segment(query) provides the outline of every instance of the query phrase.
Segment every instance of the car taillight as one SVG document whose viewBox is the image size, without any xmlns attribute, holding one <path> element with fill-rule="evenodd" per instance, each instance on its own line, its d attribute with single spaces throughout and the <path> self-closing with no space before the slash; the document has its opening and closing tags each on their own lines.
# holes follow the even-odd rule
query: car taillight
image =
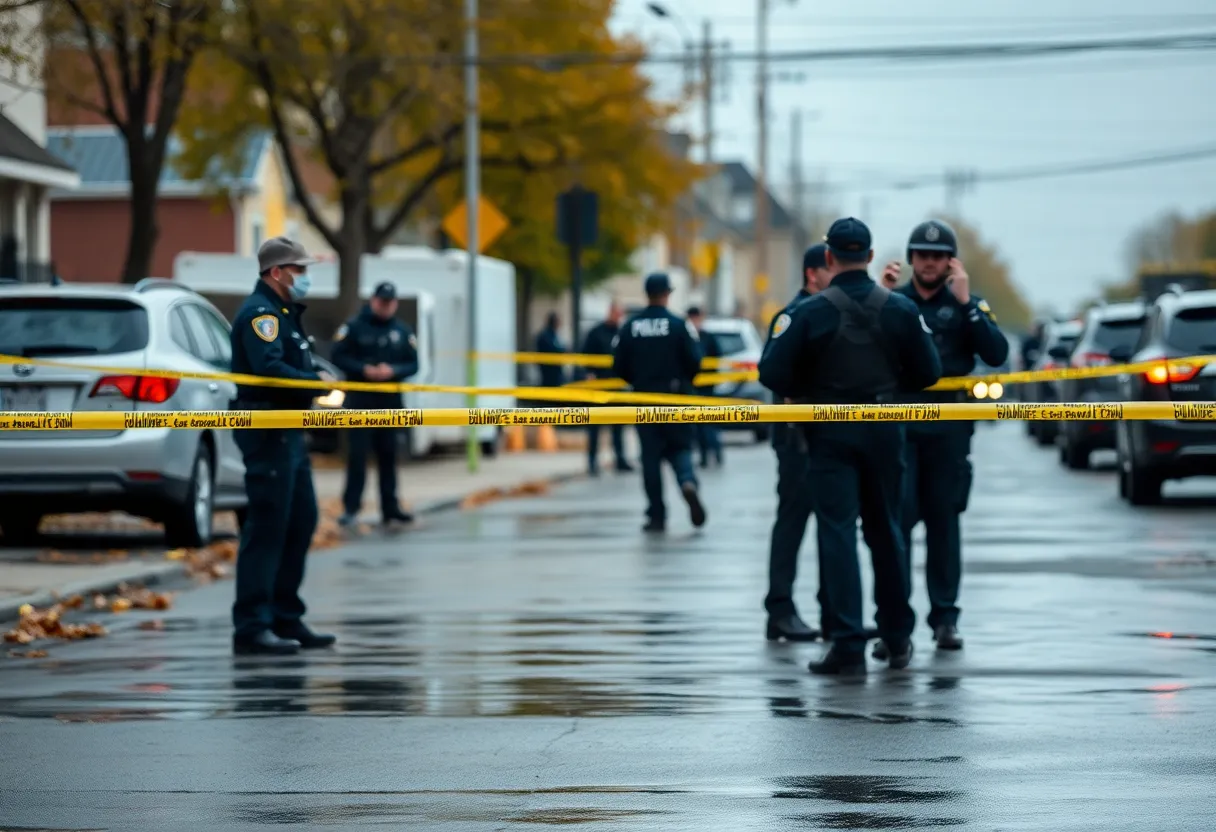
<svg viewBox="0 0 1216 832">
<path fill-rule="evenodd" d="M 168 400 L 176 391 L 180 383 L 179 379 L 175 379 L 130 375 L 105 376 L 98 380 L 89 397 L 118 395 L 135 401 L 155 403 L 162 403 Z"/>
<path fill-rule="evenodd" d="M 1072 365 L 1079 368 L 1103 366 L 1114 364 L 1111 359 L 1106 353 L 1092 352 L 1086 352 L 1072 357 Z"/>
<path fill-rule="evenodd" d="M 1163 363 L 1153 367 L 1145 373 L 1146 380 L 1152 384 L 1160 384 L 1186 382 L 1195 377 L 1201 369 L 1200 365 L 1182 362 L 1174 362 L 1169 364 Z"/>
</svg>

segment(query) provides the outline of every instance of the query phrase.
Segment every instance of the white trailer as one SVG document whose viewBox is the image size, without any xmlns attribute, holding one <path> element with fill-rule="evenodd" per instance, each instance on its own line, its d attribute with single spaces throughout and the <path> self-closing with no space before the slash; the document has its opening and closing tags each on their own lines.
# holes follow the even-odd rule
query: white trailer
<svg viewBox="0 0 1216 832">
<path fill-rule="evenodd" d="M 360 296 L 367 299 L 377 284 L 387 281 L 396 285 L 401 302 L 398 315 L 414 329 L 418 341 L 419 371 L 411 383 L 460 387 L 466 384 L 467 316 L 467 257 L 462 250 L 438 251 L 423 247 L 394 247 L 379 255 L 365 255 L 361 262 Z M 482 256 L 478 258 L 477 293 L 477 330 L 472 348 L 480 354 L 515 352 L 515 269 L 510 263 Z M 249 293 L 257 274 L 256 258 L 236 255 L 183 252 L 174 261 L 174 279 L 207 296 L 231 318 L 237 304 Z M 310 267 L 313 282 L 304 323 L 325 353 L 341 320 L 334 302 L 338 293 L 337 263 L 327 262 Z M 408 430 L 411 453 L 422 455 L 438 447 L 459 445 L 466 440 L 466 427 L 436 426 Z M 514 362 L 482 358 L 477 361 L 477 387 L 511 388 L 516 386 Z M 409 392 L 403 395 L 403 406 L 423 408 L 456 408 L 468 406 L 464 393 Z M 477 426 L 477 437 L 485 454 L 495 453 L 501 430 L 493 425 Z M 477 395 L 475 407 L 514 407 L 515 396 Z"/>
</svg>

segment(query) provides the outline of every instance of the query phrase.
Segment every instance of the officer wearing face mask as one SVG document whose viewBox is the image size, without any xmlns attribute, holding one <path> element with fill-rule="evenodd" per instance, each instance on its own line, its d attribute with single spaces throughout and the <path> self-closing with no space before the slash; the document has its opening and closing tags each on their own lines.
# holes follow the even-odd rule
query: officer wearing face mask
<svg viewBox="0 0 1216 832">
<path fill-rule="evenodd" d="M 911 533 L 918 522 L 924 522 L 926 535 L 926 583 L 931 609 L 927 620 L 939 650 L 959 650 L 964 644 L 957 627 L 960 611 L 957 605 L 962 573 L 960 517 L 966 508 L 972 483 L 972 468 L 969 458 L 975 423 L 968 421 L 910 422 L 907 427 L 906 464 L 902 528 L 909 559 L 911 555 Z M 932 219 L 913 228 L 907 247 L 907 260 L 914 272 L 910 282 L 894 290 L 913 301 L 930 329 L 942 363 L 942 378 L 971 375 L 978 357 L 993 368 L 1006 362 L 1009 346 L 987 302 L 971 291 L 967 272 L 958 257 L 957 234 L 947 223 Z M 961 402 L 967 399 L 964 391 L 925 391 L 909 398 L 917 402 Z M 891 262 L 884 268 L 883 283 L 892 287 L 900 271 L 900 263 Z M 875 658 L 883 658 L 886 646 L 880 643 L 875 648 Z"/>
<path fill-rule="evenodd" d="M 301 621 L 306 609 L 299 595 L 306 557 L 319 518 L 310 462 L 302 429 L 239 429 L 232 432 L 243 457 L 248 508 L 240 539 L 236 570 L 236 599 L 232 610 L 234 628 L 233 647 L 236 654 L 292 655 L 302 648 L 322 648 L 335 644 L 335 636 L 313 632 Z M 265 241 L 258 251 L 260 280 L 234 316 L 231 332 L 232 369 L 233 373 L 303 381 L 333 380 L 314 369 L 308 337 L 302 326 L 303 300 L 312 282 L 306 268 L 314 262 L 300 245 L 282 236 Z M 308 410 L 317 389 L 238 385 L 234 408 L 242 410 Z"/>
</svg>

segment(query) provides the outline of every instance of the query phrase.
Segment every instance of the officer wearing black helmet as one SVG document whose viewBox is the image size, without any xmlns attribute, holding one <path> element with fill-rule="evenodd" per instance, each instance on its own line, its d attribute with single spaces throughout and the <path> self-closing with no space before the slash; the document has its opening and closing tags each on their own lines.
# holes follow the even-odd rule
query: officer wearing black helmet
<svg viewBox="0 0 1216 832">
<path fill-rule="evenodd" d="M 864 537 L 871 552 L 875 578 L 876 622 L 892 668 L 901 670 L 911 662 L 915 616 L 909 604 L 910 586 L 909 566 L 899 525 L 905 431 L 903 423 L 890 421 L 804 423 L 810 461 L 807 481 L 814 503 L 830 650 L 809 668 L 816 674 L 853 674 L 866 672 L 861 577 L 857 553 L 857 519 L 861 519 Z M 760 382 L 782 397 L 813 404 L 881 404 L 902 391 L 921 390 L 937 382 L 942 368 L 928 329 L 911 301 L 876 284 L 865 270 L 873 258 L 870 231 L 861 221 L 848 217 L 834 222 L 827 235 L 826 261 L 831 277 L 829 285 L 776 322 L 759 364 Z"/>
<path fill-rule="evenodd" d="M 777 509 L 770 542 L 769 588 L 763 604 L 767 613 L 766 638 L 771 641 L 813 641 L 819 638 L 826 623 L 821 579 L 819 594 L 821 629 L 812 628 L 799 616 L 793 597 L 799 553 L 813 508 L 812 494 L 807 484 L 809 459 L 803 434 L 796 424 L 773 423 L 772 444 L 778 460 Z M 803 286 L 796 295 L 770 322 L 767 335 L 770 341 L 778 325 L 785 327 L 797 306 L 828 284 L 827 246 L 821 243 L 806 249 L 803 261 Z M 775 396 L 776 403 L 787 402 L 783 397 Z"/>
<path fill-rule="evenodd" d="M 637 392 L 692 395 L 693 380 L 699 372 L 702 355 L 695 326 L 667 310 L 672 288 L 667 274 L 658 273 L 647 276 L 644 286 L 649 305 L 622 325 L 613 349 L 615 373 Z M 664 532 L 666 523 L 666 512 L 662 492 L 661 463 L 665 459 L 673 468 L 694 527 L 701 527 L 706 519 L 692 462 L 692 451 L 695 435 L 694 425 L 689 423 L 639 424 L 637 428 L 640 443 L 644 486 L 648 502 L 646 532 Z"/>
<path fill-rule="evenodd" d="M 960 518 L 967 505 L 972 482 L 972 467 L 969 459 L 974 423 L 968 421 L 912 422 L 908 427 L 903 535 L 910 560 L 912 530 L 919 521 L 925 523 L 927 551 L 926 582 L 931 608 L 927 623 L 932 628 L 938 649 L 957 650 L 964 644 L 957 627 L 960 612 L 957 603 L 962 572 Z M 977 356 L 990 367 L 1003 364 L 1010 349 L 987 302 L 970 290 L 969 277 L 958 255 L 957 235 L 947 223 L 932 219 L 913 228 L 907 247 L 907 260 L 914 272 L 910 282 L 894 291 L 913 301 L 932 331 L 945 377 L 967 376 L 973 372 Z M 925 391 L 907 400 L 923 402 L 966 401 L 965 391 Z M 895 261 L 884 269 L 884 282 L 890 284 L 901 268 Z M 883 645 L 876 645 L 875 657 L 883 658 Z"/>
<path fill-rule="evenodd" d="M 351 381 L 399 383 L 416 374 L 419 369 L 416 338 L 411 329 L 396 317 L 398 302 L 396 287 L 391 282 L 383 282 L 376 286 L 368 303 L 360 313 L 340 327 L 335 335 L 332 359 Z M 362 503 L 366 480 L 366 459 L 369 450 L 374 450 L 377 462 L 382 523 L 410 523 L 414 518 L 400 507 L 397 496 L 397 445 L 400 433 L 396 428 L 374 428 L 355 428 L 350 430 L 346 478 L 343 500 L 344 512 L 340 519 L 340 525 L 349 526 L 355 522 Z M 356 409 L 389 409 L 404 407 L 401 393 L 393 391 L 348 391 L 345 406 Z"/>
</svg>

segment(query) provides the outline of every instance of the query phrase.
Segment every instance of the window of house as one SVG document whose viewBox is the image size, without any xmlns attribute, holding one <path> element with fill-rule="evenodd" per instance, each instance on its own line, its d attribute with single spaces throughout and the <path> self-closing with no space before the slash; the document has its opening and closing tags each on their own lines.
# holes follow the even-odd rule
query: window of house
<svg viewBox="0 0 1216 832">
<path fill-rule="evenodd" d="M 265 239 L 265 220 L 260 216 L 253 216 L 250 221 L 250 236 L 252 253 L 256 253 Z"/>
<path fill-rule="evenodd" d="M 294 220 L 287 220 L 285 223 L 285 236 L 292 241 L 299 241 L 300 226 L 298 221 Z"/>
</svg>

